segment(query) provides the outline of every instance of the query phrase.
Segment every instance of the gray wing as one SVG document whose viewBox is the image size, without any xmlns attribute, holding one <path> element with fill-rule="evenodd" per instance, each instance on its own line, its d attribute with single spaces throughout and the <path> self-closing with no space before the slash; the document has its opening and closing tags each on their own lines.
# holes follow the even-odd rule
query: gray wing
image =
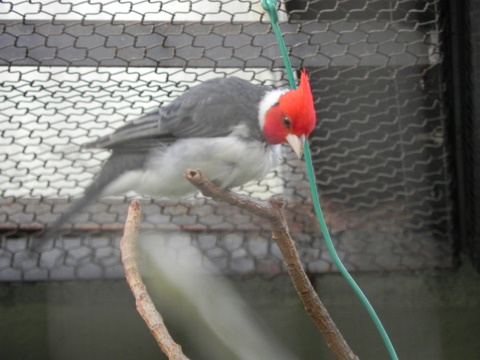
<svg viewBox="0 0 480 360">
<path fill-rule="evenodd" d="M 100 148 L 121 148 L 134 150 L 147 149 L 171 142 L 178 138 L 199 137 L 217 137 L 229 135 L 240 121 L 245 120 L 253 137 L 260 139 L 262 135 L 258 123 L 258 102 L 270 88 L 251 84 L 244 80 L 236 78 L 221 78 L 207 81 L 187 91 L 168 105 L 131 122 L 117 130 L 113 134 L 101 138 L 86 146 Z"/>
</svg>

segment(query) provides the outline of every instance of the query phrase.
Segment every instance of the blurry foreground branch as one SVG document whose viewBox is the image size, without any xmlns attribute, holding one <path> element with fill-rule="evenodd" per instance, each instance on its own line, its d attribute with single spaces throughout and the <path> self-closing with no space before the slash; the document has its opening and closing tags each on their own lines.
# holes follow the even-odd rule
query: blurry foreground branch
<svg viewBox="0 0 480 360">
<path fill-rule="evenodd" d="M 186 170 L 185 177 L 206 196 L 246 210 L 269 221 L 271 226 L 273 237 L 282 254 L 288 272 L 307 312 L 324 337 L 330 350 L 337 359 L 348 360 L 359 360 L 350 348 L 334 323 L 310 282 L 301 264 L 294 242 L 291 237 L 283 214 L 284 200 L 281 196 L 273 196 L 265 201 L 255 199 L 226 190 L 221 190 L 214 184 L 202 175 L 199 170 Z"/>
</svg>

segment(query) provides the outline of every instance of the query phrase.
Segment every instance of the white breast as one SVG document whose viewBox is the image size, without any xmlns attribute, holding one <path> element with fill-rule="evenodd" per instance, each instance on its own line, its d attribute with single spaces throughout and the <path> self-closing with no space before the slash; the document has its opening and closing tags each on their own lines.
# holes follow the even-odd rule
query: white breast
<svg viewBox="0 0 480 360">
<path fill-rule="evenodd" d="M 262 179 L 270 171 L 277 166 L 281 155 L 280 145 L 270 146 L 257 141 L 245 141 L 240 138 L 232 137 L 222 137 L 220 138 L 194 138 L 179 140 L 167 148 L 153 153 L 147 167 L 144 171 L 136 171 L 127 173 L 109 186 L 104 195 L 132 190 L 140 194 L 155 197 L 182 197 L 192 193 L 196 190 L 183 176 L 186 169 L 199 169 L 204 175 L 222 188 L 230 188 L 242 185 L 252 180 Z"/>
</svg>

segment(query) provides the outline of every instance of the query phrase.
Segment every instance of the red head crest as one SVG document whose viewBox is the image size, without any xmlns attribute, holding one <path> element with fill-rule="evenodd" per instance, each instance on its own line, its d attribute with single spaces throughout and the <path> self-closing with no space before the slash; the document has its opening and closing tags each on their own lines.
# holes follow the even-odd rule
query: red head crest
<svg viewBox="0 0 480 360">
<path fill-rule="evenodd" d="M 301 157 L 305 140 L 314 129 L 316 122 L 316 116 L 312 94 L 308 77 L 305 70 L 302 70 L 300 82 L 298 89 L 281 92 L 277 102 L 266 112 L 263 127 L 263 131 L 266 141 L 272 144 L 289 143 L 299 157 Z"/>
<path fill-rule="evenodd" d="M 304 135 L 308 137 L 315 127 L 316 121 L 316 113 L 314 107 L 314 103 L 308 76 L 304 68 L 301 73 L 300 83 L 298 89 L 289 91 L 287 93 L 280 97 L 279 102 L 281 109 L 291 118 L 291 132 L 297 136 Z"/>
</svg>

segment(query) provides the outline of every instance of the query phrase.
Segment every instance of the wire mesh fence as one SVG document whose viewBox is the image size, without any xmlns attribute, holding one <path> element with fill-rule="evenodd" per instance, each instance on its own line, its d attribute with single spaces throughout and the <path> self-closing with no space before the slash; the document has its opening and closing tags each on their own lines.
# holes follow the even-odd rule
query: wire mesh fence
<svg viewBox="0 0 480 360">
<path fill-rule="evenodd" d="M 147 112 L 166 104 L 193 85 L 214 77 L 238 76 L 257 84 L 287 86 L 276 41 L 259 1 L 81 1 L 5 1 L 0 4 L 0 120 L 2 135 L 0 280 L 33 280 L 122 277 L 118 247 L 129 201 L 136 195 L 103 198 L 80 215 L 54 239 L 32 255 L 27 250 L 39 232 L 60 216 L 76 197 L 80 196 L 109 154 L 105 151 L 82 149 L 82 145 L 108 133 Z M 452 266 L 453 260 L 452 181 L 445 95 L 443 43 L 446 16 L 441 1 L 288 1 L 279 5 L 281 25 L 294 67 L 308 69 L 316 102 L 318 124 L 310 140 L 321 201 L 335 244 L 348 269 L 360 271 L 410 269 Z M 169 245 L 178 257 L 189 257 L 189 247 L 196 247 L 226 273 L 244 274 L 255 273 L 274 274 L 284 270 L 282 262 L 265 223 L 243 211 L 197 196 L 179 201 L 139 198 L 144 212 L 143 231 Z M 262 181 L 246 185 L 238 190 L 259 198 L 281 193 L 287 200 L 286 215 L 303 262 L 310 273 L 335 271 L 313 215 L 304 165 L 286 150 L 284 163 Z"/>
</svg>

